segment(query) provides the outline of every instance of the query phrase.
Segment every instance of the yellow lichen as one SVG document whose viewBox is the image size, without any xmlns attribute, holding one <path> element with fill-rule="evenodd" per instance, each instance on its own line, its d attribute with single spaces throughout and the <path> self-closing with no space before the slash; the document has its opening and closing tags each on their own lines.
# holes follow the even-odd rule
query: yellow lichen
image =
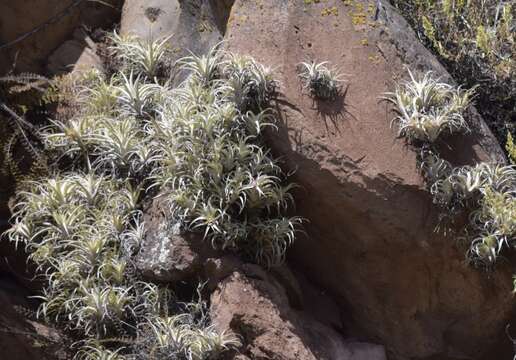
<svg viewBox="0 0 516 360">
<path fill-rule="evenodd" d="M 378 55 L 369 55 L 368 57 L 369 61 L 370 61 L 376 65 L 376 64 L 380 63 L 380 56 Z"/>
<path fill-rule="evenodd" d="M 365 25 L 366 23 L 366 15 L 363 13 L 353 13 L 352 16 L 352 21 L 353 25 Z"/>
<path fill-rule="evenodd" d="M 329 16 L 331 15 L 338 16 L 339 13 L 337 7 L 333 6 L 335 7 L 327 8 L 323 9 L 321 12 L 321 16 Z"/>
</svg>

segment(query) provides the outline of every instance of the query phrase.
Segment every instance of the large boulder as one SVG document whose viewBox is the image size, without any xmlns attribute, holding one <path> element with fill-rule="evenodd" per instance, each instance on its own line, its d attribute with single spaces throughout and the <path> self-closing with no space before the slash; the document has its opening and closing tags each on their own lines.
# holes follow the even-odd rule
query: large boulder
<svg viewBox="0 0 516 360">
<path fill-rule="evenodd" d="M 512 282 L 509 266 L 501 263 L 496 272 L 488 274 L 469 267 L 464 260 L 464 249 L 457 245 L 457 236 L 436 231 L 440 212 L 433 204 L 416 163 L 416 152 L 401 139 L 396 139 L 395 130 L 390 128 L 391 115 L 387 104 L 379 100 L 386 91 L 392 91 L 395 82 L 406 75 L 405 64 L 417 72 L 431 71 L 451 82 L 449 74 L 420 42 L 405 21 L 384 1 L 341 1 L 237 0 L 233 6 L 227 27 L 225 48 L 233 52 L 251 55 L 261 62 L 277 68 L 275 74 L 281 85 L 276 107 L 281 124 L 278 132 L 270 134 L 269 142 L 276 154 L 281 155 L 287 168 L 296 171 L 293 180 L 301 186 L 297 194 L 297 212 L 309 220 L 305 227 L 308 237 L 299 236 L 290 258 L 309 277 L 336 298 L 349 315 L 352 328 L 387 346 L 391 359 L 467 359 L 492 358 L 492 348 L 499 339 L 504 340 L 503 329 L 513 313 L 513 299 L 510 295 Z M 476 111 L 471 108 L 470 121 L 474 130 L 471 134 L 448 137 L 442 144 L 450 161 L 457 165 L 504 159 L 500 147 Z M 344 95 L 329 103 L 314 101 L 302 88 L 295 65 L 309 59 L 329 61 L 347 75 Z"/>
</svg>

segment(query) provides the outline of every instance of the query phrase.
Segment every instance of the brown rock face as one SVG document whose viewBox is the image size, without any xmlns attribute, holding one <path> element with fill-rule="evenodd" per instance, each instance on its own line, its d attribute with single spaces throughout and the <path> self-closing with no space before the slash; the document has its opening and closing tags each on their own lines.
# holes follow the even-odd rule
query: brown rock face
<svg viewBox="0 0 516 360">
<path fill-rule="evenodd" d="M 0 306 L 2 310 L 0 312 L 0 359 L 39 360 L 52 360 L 65 359 L 69 357 L 63 349 L 63 342 L 59 333 L 52 329 L 35 321 L 28 320 L 21 309 L 26 309 L 31 307 L 27 301 L 28 293 L 9 278 L 0 273 Z"/>
<path fill-rule="evenodd" d="M 48 71 L 51 75 L 72 72 L 86 72 L 90 70 L 95 69 L 102 71 L 103 67 L 102 61 L 97 53 L 97 46 L 93 40 L 81 29 L 76 29 L 73 35 L 73 39 L 66 41 L 49 56 L 47 66 Z"/>
<path fill-rule="evenodd" d="M 297 212 L 311 221 L 306 226 L 308 237 L 298 239 L 290 258 L 303 268 L 305 274 L 337 298 L 342 308 L 346 307 L 355 323 L 369 338 L 386 345 L 393 359 L 477 359 L 490 354 L 490 346 L 503 336 L 502 331 L 513 311 L 509 268 L 503 264 L 490 276 L 464 264 L 464 249 L 458 247 L 454 237 L 435 232 L 439 211 L 432 203 L 416 164 L 416 153 L 400 139 L 390 127 L 390 115 L 386 104 L 379 101 L 384 92 L 392 90 L 395 80 L 405 75 L 404 64 L 417 71 L 431 70 L 449 80 L 445 70 L 418 41 L 404 20 L 385 4 L 377 11 L 374 1 L 324 1 L 307 4 L 301 1 L 273 0 L 251 1 L 237 0 L 233 6 L 226 33 L 227 49 L 236 53 L 253 55 L 258 61 L 277 67 L 276 76 L 281 84 L 277 108 L 281 121 L 280 131 L 271 135 L 269 140 L 277 155 L 282 155 L 287 167 L 296 170 L 294 179 L 302 188 L 297 197 Z M 327 60 L 347 74 L 345 93 L 332 103 L 318 102 L 302 91 L 295 64 L 308 59 Z M 470 134 L 449 137 L 439 145 L 448 149 L 449 159 L 457 165 L 503 158 L 499 146 L 473 108 L 470 119 L 474 132 Z"/>
<path fill-rule="evenodd" d="M 117 8 L 121 6 L 123 0 L 109 0 L 96 2 L 90 1 L 34 0 L 0 2 L 0 47 L 13 41 L 28 33 L 32 34 L 21 41 L 6 48 L 0 48 L 0 75 L 12 69 L 16 72 L 35 72 L 44 73 L 46 59 L 58 46 L 71 37 L 75 28 L 82 25 L 92 28 L 109 26 L 120 17 Z M 74 64 L 78 57 L 69 59 L 69 64 Z M 79 57 L 82 52 L 74 51 Z"/>
<path fill-rule="evenodd" d="M 290 307 L 289 298 L 284 288 L 272 277 L 256 265 L 245 264 L 220 283 L 218 288 L 211 296 L 211 313 L 215 324 L 221 331 L 230 329 L 241 337 L 244 345 L 239 354 L 229 355 L 226 359 L 242 360 L 244 359 L 307 360 L 386 360 L 385 351 L 382 346 L 356 342 L 345 342 L 339 333 L 317 321 L 305 313 L 294 310 Z"/>
</svg>

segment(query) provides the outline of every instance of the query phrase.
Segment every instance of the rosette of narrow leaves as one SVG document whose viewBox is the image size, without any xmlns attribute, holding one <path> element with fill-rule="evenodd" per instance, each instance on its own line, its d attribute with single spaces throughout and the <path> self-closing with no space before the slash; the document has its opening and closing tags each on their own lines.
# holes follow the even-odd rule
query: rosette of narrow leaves
<svg viewBox="0 0 516 360">
<path fill-rule="evenodd" d="M 104 287 L 92 286 L 86 282 L 86 284 L 81 283 L 75 297 L 69 298 L 67 306 L 71 308 L 69 319 L 75 328 L 80 329 L 87 335 L 92 334 L 106 335 L 108 331 L 108 327 L 118 320 L 122 320 L 133 310 L 135 299 L 131 287 L 118 287 L 109 285 Z"/>
<path fill-rule="evenodd" d="M 489 184 L 482 191 L 483 195 L 479 202 L 479 207 L 471 213 L 470 217 L 472 226 L 478 233 L 479 235 L 473 239 L 471 248 L 469 253 L 471 262 L 487 265 L 494 263 L 503 249 L 513 245 L 516 238 L 516 198 L 514 190 L 514 183 L 511 191 L 497 190 Z"/>
<path fill-rule="evenodd" d="M 433 151 L 425 148 L 421 149 L 420 157 L 421 163 L 420 167 L 426 179 L 430 184 L 434 183 L 439 180 L 446 178 L 452 174 L 453 168 L 451 164 L 447 161 L 439 157 L 440 156 Z"/>
<path fill-rule="evenodd" d="M 69 157 L 73 159 L 82 156 L 87 158 L 95 148 L 95 144 L 100 140 L 101 124 L 98 118 L 91 116 L 83 116 L 64 121 L 51 121 L 51 125 L 43 130 L 42 135 L 46 148 L 52 151 L 56 151 L 61 154 Z"/>
<path fill-rule="evenodd" d="M 219 44 L 212 48 L 204 55 L 200 55 L 200 56 L 192 54 L 179 60 L 178 62 L 182 70 L 188 72 L 192 78 L 202 86 L 209 86 L 212 82 L 220 77 L 220 69 L 222 62 L 222 57 L 220 51 L 218 50 Z"/>
<path fill-rule="evenodd" d="M 150 356 L 150 358 L 161 358 L 168 359 L 177 356 L 193 360 L 202 360 L 216 358 L 222 354 L 226 350 L 239 347 L 241 344 L 240 340 L 230 333 L 216 331 L 213 326 L 204 326 L 192 318 L 191 312 L 182 314 L 162 317 L 155 317 L 148 320 L 147 332 L 143 337 L 146 341 L 145 346 L 145 350 Z"/>
<path fill-rule="evenodd" d="M 229 99 L 241 112 L 245 112 L 249 110 L 258 111 L 265 107 L 274 95 L 278 84 L 274 79 L 272 75 L 272 69 L 256 62 L 252 57 L 239 55 L 228 53 L 224 62 L 223 71 L 225 80 L 223 87 Z"/>
<path fill-rule="evenodd" d="M 115 120 L 107 119 L 103 121 L 104 128 L 98 138 L 98 142 L 95 151 L 95 157 L 94 166 L 105 171 L 116 174 L 121 174 L 122 176 L 137 175 L 154 161 L 154 154 L 152 150 L 148 148 L 147 143 L 137 119 L 127 117 L 120 120 Z"/>
<path fill-rule="evenodd" d="M 111 116 L 117 111 L 117 99 L 119 94 L 118 89 L 114 84 L 113 78 L 108 82 L 104 81 L 100 81 L 93 86 L 84 86 L 78 96 L 81 103 L 84 109 L 83 113 L 88 115 Z"/>
<path fill-rule="evenodd" d="M 488 187 L 501 192 L 513 192 L 516 188 L 516 170 L 513 166 L 495 165 L 487 163 L 481 163 L 473 167 L 467 166 L 456 168 L 450 178 L 457 192 L 459 192 L 464 198 L 468 198 L 483 191 L 484 189 Z"/>
<path fill-rule="evenodd" d="M 152 106 L 156 96 L 161 89 L 160 85 L 149 83 L 144 83 L 139 76 L 134 77 L 133 71 L 127 76 L 123 73 L 120 74 L 122 80 L 120 85 L 116 87 L 119 95 L 118 100 L 121 106 L 121 111 L 132 116 L 143 117 L 149 114 L 152 110 Z"/>
<path fill-rule="evenodd" d="M 340 84 L 343 80 L 341 79 L 342 75 L 337 70 L 333 70 L 327 67 L 329 63 L 327 61 L 319 63 L 313 61 L 309 62 L 303 62 L 299 64 L 299 76 L 303 82 L 304 88 L 310 91 L 311 95 L 322 100 L 334 100 L 338 95 L 340 88 Z"/>
<path fill-rule="evenodd" d="M 77 355 L 77 360 L 123 360 L 126 358 L 119 354 L 119 352 L 124 349 L 120 348 L 114 351 L 107 349 L 100 345 L 97 346 L 87 345 L 80 350 Z"/>
<path fill-rule="evenodd" d="M 404 137 L 410 141 L 419 141 L 433 143 L 444 133 L 452 133 L 465 131 L 469 129 L 465 116 L 466 109 L 470 104 L 474 90 L 463 90 L 459 87 L 455 87 L 432 78 L 431 72 L 426 73 L 421 79 L 417 79 L 409 69 L 410 80 L 405 82 L 398 87 L 395 92 L 387 93 L 384 99 L 394 105 L 394 112 L 398 115 L 391 121 L 398 126 L 398 135 Z"/>
<path fill-rule="evenodd" d="M 130 35 L 126 36 L 121 36 L 115 32 L 111 38 L 114 44 L 111 48 L 123 61 L 126 72 L 134 72 L 145 76 L 152 79 L 160 73 L 165 68 L 167 59 L 167 54 L 169 50 L 168 42 L 172 35 L 154 40 L 150 39 L 143 39 L 139 37 Z"/>
<path fill-rule="evenodd" d="M 231 333 L 224 331 L 220 332 L 216 330 L 214 326 L 211 325 L 205 328 L 199 328 L 192 330 L 190 330 L 188 338 L 188 348 L 187 355 L 189 359 L 196 360 L 201 360 L 220 357 L 225 351 L 232 349 L 236 349 L 241 346 L 241 341 Z"/>
</svg>

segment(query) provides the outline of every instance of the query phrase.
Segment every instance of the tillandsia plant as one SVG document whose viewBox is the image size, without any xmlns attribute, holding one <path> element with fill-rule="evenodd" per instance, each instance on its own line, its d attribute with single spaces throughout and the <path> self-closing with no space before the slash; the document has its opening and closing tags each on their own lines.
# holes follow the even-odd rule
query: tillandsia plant
<svg viewBox="0 0 516 360">
<path fill-rule="evenodd" d="M 432 77 L 432 73 L 428 72 L 420 79 L 416 78 L 409 69 L 410 80 L 405 82 L 398 86 L 395 92 L 387 93 L 384 99 L 394 105 L 394 111 L 397 115 L 391 123 L 398 125 L 398 134 L 411 142 L 418 141 L 433 143 L 443 134 L 467 131 L 469 127 L 465 118 L 465 114 L 474 93 L 474 89 L 466 90 L 450 85 Z"/>
<path fill-rule="evenodd" d="M 312 96 L 322 100 L 333 100 L 337 97 L 340 90 L 340 84 L 344 81 L 340 78 L 344 75 L 328 67 L 329 63 L 328 61 L 318 63 L 314 61 L 310 62 L 303 62 L 298 65 L 299 69 L 299 76 L 302 80 L 304 84 L 304 88 L 309 90 Z"/>
<path fill-rule="evenodd" d="M 473 265 L 481 267 L 491 267 L 498 259 L 502 250 L 515 246 L 516 234 L 516 168 L 512 165 L 505 165 L 485 163 L 480 163 L 474 166 L 453 167 L 449 162 L 443 159 L 434 151 L 423 148 L 421 156 L 421 169 L 428 183 L 434 202 L 448 215 L 454 215 L 466 211 L 469 215 L 469 220 L 466 226 L 465 236 L 461 237 L 468 245 L 467 258 Z"/>
<path fill-rule="evenodd" d="M 156 40 L 147 39 L 143 39 L 133 35 L 121 36 L 115 32 L 111 38 L 114 44 L 111 48 L 117 56 L 122 58 L 124 71 L 129 72 L 133 72 L 141 76 L 145 76 L 151 79 L 159 75 L 159 71 L 163 72 L 167 65 L 167 54 L 169 50 L 168 42 L 173 35 L 160 38 Z"/>
<path fill-rule="evenodd" d="M 430 185 L 430 191 L 436 204 L 448 213 L 453 215 L 466 210 L 469 214 L 469 221 L 466 227 L 466 234 L 463 238 L 468 245 L 467 258 L 473 265 L 481 267 L 491 267 L 498 259 L 502 250 L 515 246 L 516 234 L 516 168 L 512 165 L 505 165 L 482 163 L 472 166 L 453 167 L 449 162 L 440 158 L 438 154 L 428 149 L 423 149 L 421 157 L 421 167 L 427 181 Z"/>
<path fill-rule="evenodd" d="M 40 298 L 39 316 L 62 327 L 76 339 L 76 359 L 164 359 L 205 360 L 218 358 L 224 351 L 239 347 L 240 341 L 232 333 L 218 332 L 211 323 L 207 308 L 201 297 L 196 302 L 182 303 L 168 287 L 147 282 L 139 277 L 133 259 L 146 233 L 139 205 L 151 189 L 167 199 L 170 206 L 168 220 L 178 223 L 186 230 L 201 232 L 215 247 L 237 252 L 267 266 L 280 264 L 295 236 L 300 218 L 283 216 L 284 210 L 294 201 L 290 191 L 293 185 L 284 183 L 285 176 L 260 139 L 263 129 L 274 128 L 275 119 L 268 105 L 277 85 L 269 69 L 250 58 L 219 52 L 215 49 L 203 57 L 191 56 L 180 61 L 181 67 L 191 75 L 177 88 L 171 89 L 169 83 L 159 85 L 152 74 L 161 71 L 147 65 L 161 62 L 163 58 L 144 64 L 143 60 L 123 67 L 109 78 L 98 72 L 91 72 L 75 94 L 79 108 L 52 121 L 40 134 L 55 173 L 26 184 L 25 191 L 19 192 L 11 229 L 6 233 L 12 241 L 25 248 L 46 283 Z M 131 53 L 137 50 L 118 39 L 117 51 Z M 163 39 L 149 47 L 161 52 Z M 127 55 L 126 62 L 134 60 Z"/>
<path fill-rule="evenodd" d="M 397 116 L 392 122 L 399 126 L 399 135 L 405 137 L 420 150 L 419 157 L 421 170 L 427 182 L 434 201 L 445 212 L 442 216 L 453 215 L 463 211 L 469 214 L 469 221 L 465 229 L 464 239 L 468 245 L 467 259 L 476 266 L 489 267 L 495 263 L 503 249 L 514 246 L 516 238 L 516 168 L 510 165 L 500 164 L 480 163 L 474 166 L 453 167 L 451 163 L 440 157 L 435 142 L 445 133 L 451 133 L 469 130 L 464 114 L 471 101 L 473 90 L 466 91 L 439 81 L 427 73 L 420 79 L 416 78 L 409 69 L 410 80 L 403 83 L 393 92 L 387 94 L 386 100 L 395 105 Z"/>
<path fill-rule="evenodd" d="M 162 103 L 162 108 L 155 120 L 147 129 L 160 148 L 159 159 L 160 166 L 155 167 L 153 174 L 157 185 L 161 186 L 169 201 L 172 216 L 187 229 L 201 231 L 214 247 L 238 251 L 267 266 L 273 266 L 282 262 L 287 248 L 293 241 L 300 219 L 281 216 L 281 212 L 293 201 L 289 191 L 292 185 L 283 185 L 281 181 L 283 174 L 276 162 L 265 149 L 259 138 L 264 128 L 274 126 L 271 110 L 253 111 L 255 107 L 265 106 L 275 86 L 268 69 L 258 64 L 248 57 L 230 56 L 223 57 L 211 52 L 206 56 L 199 58 L 191 56 L 181 61 L 184 71 L 190 71 L 190 75 L 179 89 Z"/>
<path fill-rule="evenodd" d="M 473 235 L 468 253 L 468 259 L 476 265 L 489 266 L 495 263 L 504 248 L 512 247 L 516 238 L 516 169 L 512 166 L 481 163 L 473 167 L 468 166 L 456 168 L 449 177 L 441 181 L 449 184 L 448 188 L 452 190 L 455 197 L 463 204 L 469 202 L 473 209 L 470 213 L 469 232 Z"/>
<path fill-rule="evenodd" d="M 408 21 L 437 54 L 456 80 L 469 87 L 481 81 L 483 85 L 478 88 L 478 110 L 501 142 L 505 141 L 507 131 L 511 131 L 514 137 L 516 129 L 514 125 L 514 109 L 516 105 L 516 79 L 513 75 L 516 71 L 516 32 L 515 3 L 511 0 L 486 0 L 482 1 L 460 0 L 395 0 L 391 2 L 399 8 Z"/>
<path fill-rule="evenodd" d="M 436 204 L 449 214 L 454 215 L 465 210 L 469 212 L 469 221 L 465 228 L 466 233 L 463 238 L 468 245 L 467 258 L 472 264 L 482 267 L 489 267 L 495 263 L 503 250 L 514 246 L 516 239 L 516 167 L 509 165 L 501 165 L 485 163 L 480 163 L 475 166 L 465 166 L 453 168 L 450 163 L 440 157 L 432 151 L 424 150 L 421 167 L 424 175 L 430 185 L 430 191 Z"/>
<path fill-rule="evenodd" d="M 243 114 L 247 111 L 258 112 L 269 105 L 271 99 L 275 96 L 278 83 L 272 76 L 273 69 L 256 62 L 252 57 L 239 55 L 230 53 L 226 53 L 222 71 L 225 79 L 225 86 L 222 88 L 228 97 Z"/>
</svg>

